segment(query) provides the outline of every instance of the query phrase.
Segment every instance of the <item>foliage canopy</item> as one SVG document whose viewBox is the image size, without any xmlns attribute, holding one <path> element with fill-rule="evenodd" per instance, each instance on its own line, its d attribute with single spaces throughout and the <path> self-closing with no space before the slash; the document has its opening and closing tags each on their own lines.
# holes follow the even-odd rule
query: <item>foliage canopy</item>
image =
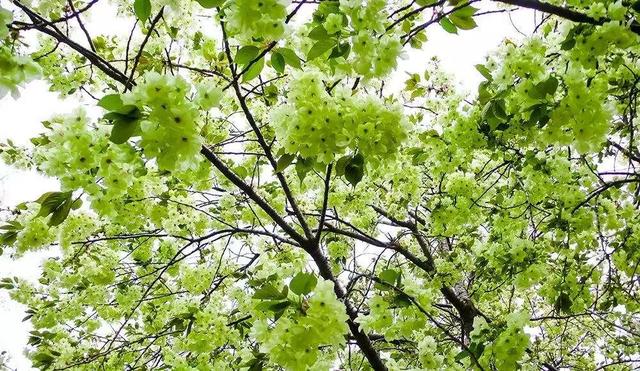
<svg viewBox="0 0 640 371">
<path fill-rule="evenodd" d="M 640 363 L 640 155 L 637 130 L 640 87 L 640 0 L 523 0 L 325 0 L 321 1 L 245 0 L 1 0 L 0 5 L 0 94 L 18 96 L 23 83 L 41 77 L 53 92 L 78 97 L 78 110 L 43 121 L 43 132 L 28 145 L 0 144 L 1 159 L 17 168 L 32 169 L 59 180 L 60 188 L 4 211 L 0 237 L 5 253 L 15 256 L 45 247 L 58 253 L 44 262 L 39 283 L 4 276 L 0 287 L 25 306 L 33 328 L 27 349 L 34 366 L 42 369 L 115 370 L 249 370 L 408 369 L 487 370 L 632 369 Z M 399 59 L 428 46 L 427 34 L 434 26 L 463 38 L 466 32 L 480 32 L 475 19 L 496 10 L 503 13 L 522 6 L 543 13 L 535 32 L 518 44 L 507 40 L 476 69 L 484 78 L 474 97 L 465 97 L 432 59 L 422 74 L 410 74 L 399 88 L 390 84 Z M 94 34 L 87 19 L 112 12 L 131 23 L 127 34 Z"/>
</svg>

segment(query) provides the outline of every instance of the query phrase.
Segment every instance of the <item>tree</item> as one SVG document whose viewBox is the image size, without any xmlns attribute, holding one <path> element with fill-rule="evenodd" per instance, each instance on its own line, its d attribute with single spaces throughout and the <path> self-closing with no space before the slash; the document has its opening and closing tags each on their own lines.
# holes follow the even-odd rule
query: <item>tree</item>
<svg viewBox="0 0 640 371">
<path fill-rule="evenodd" d="M 78 96 L 78 111 L 43 121 L 44 131 L 27 148 L 8 142 L 0 147 L 4 162 L 58 179 L 61 187 L 17 206 L 4 219 L 0 240 L 7 255 L 46 248 L 60 253 L 43 263 L 39 285 L 6 276 L 0 283 L 13 299 L 28 306 L 27 317 L 34 327 L 27 349 L 35 367 L 46 369 L 199 369 L 350 369 L 553 370 L 632 369 L 640 363 L 640 186 L 637 116 L 640 76 L 640 1 L 504 0 L 481 3 L 475 0 L 299 0 L 288 4 L 279 0 L 83 0 L 23 1 L 3 1 L 0 16 L 0 93 L 18 95 L 23 83 L 39 76 L 61 95 Z M 510 11 L 517 6 L 544 13 L 533 35 L 516 44 L 508 40 L 477 69 L 485 79 L 472 99 L 463 96 L 434 60 L 426 63 L 424 74 L 411 74 L 399 90 L 385 86 L 402 53 L 430 46 L 425 32 L 435 26 L 463 37 L 483 14 Z M 92 34 L 87 20 L 112 10 L 132 24 L 125 37 Z M 29 46 L 22 37 L 39 34 Z"/>
</svg>

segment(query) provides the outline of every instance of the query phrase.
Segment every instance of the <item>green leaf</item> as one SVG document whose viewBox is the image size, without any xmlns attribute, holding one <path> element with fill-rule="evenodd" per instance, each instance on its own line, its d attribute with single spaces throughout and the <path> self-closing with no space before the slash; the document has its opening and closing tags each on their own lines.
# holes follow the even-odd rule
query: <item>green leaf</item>
<svg viewBox="0 0 640 371">
<path fill-rule="evenodd" d="M 313 15 L 313 19 L 318 22 L 324 21 L 329 14 L 336 13 L 340 13 L 340 5 L 338 1 L 318 1 L 319 5 Z"/>
<path fill-rule="evenodd" d="M 134 3 L 134 11 L 136 16 L 141 22 L 145 22 L 150 17 L 151 13 L 151 4 L 150 0 L 135 0 Z"/>
<path fill-rule="evenodd" d="M 303 181 L 306 176 L 306 175 L 313 167 L 313 165 L 314 161 L 310 159 L 305 159 L 299 156 L 298 156 L 295 167 L 297 175 L 301 183 L 301 185 Z"/>
<path fill-rule="evenodd" d="M 5 246 L 11 246 L 16 242 L 18 234 L 24 227 L 20 223 L 16 221 L 8 221 L 6 225 L 0 226 L 0 230 L 6 231 L 0 235 L 0 246 L 4 245 Z"/>
<path fill-rule="evenodd" d="M 556 300 L 554 304 L 556 311 L 559 311 L 566 314 L 571 313 L 571 307 L 573 303 L 571 298 L 567 293 L 563 292 L 562 291 Z"/>
<path fill-rule="evenodd" d="M 535 85 L 528 93 L 529 96 L 535 99 L 544 99 L 548 95 L 553 95 L 556 91 L 558 87 L 559 83 L 557 79 L 553 76 L 551 76 L 546 80 L 541 82 Z"/>
<path fill-rule="evenodd" d="M 476 70 L 484 77 L 485 77 L 486 80 L 491 81 L 493 80 L 490 70 L 483 65 L 482 64 L 478 64 L 476 65 L 475 66 Z"/>
<path fill-rule="evenodd" d="M 276 169 L 276 173 L 279 173 L 286 169 L 293 161 L 295 159 L 295 155 L 293 155 L 285 153 L 278 159 Z"/>
<path fill-rule="evenodd" d="M 112 122 L 114 125 L 111 132 L 110 139 L 114 144 L 121 144 L 125 142 L 137 132 L 139 127 L 139 120 L 142 115 L 139 109 L 136 106 L 128 105 L 120 108 L 118 112 L 111 112 L 105 115 L 104 118 Z"/>
<path fill-rule="evenodd" d="M 529 125 L 537 125 L 538 127 L 542 127 L 546 125 L 550 119 L 549 112 L 549 108 L 546 104 L 542 103 L 541 104 L 537 104 L 530 107 L 524 111 L 531 111 L 528 122 Z"/>
<path fill-rule="evenodd" d="M 283 56 L 286 63 L 287 64 L 295 68 L 300 69 L 301 67 L 300 59 L 293 50 L 286 48 L 280 48 L 276 51 Z"/>
<path fill-rule="evenodd" d="M 104 119 L 111 121 L 131 121 L 139 119 L 142 115 L 142 113 L 138 107 L 133 105 L 124 105 L 116 110 L 108 113 L 103 116 Z"/>
<path fill-rule="evenodd" d="M 278 304 L 280 305 L 275 306 L 276 310 L 272 309 L 275 313 L 274 314 L 274 321 L 277 321 L 284 313 L 287 307 L 291 305 L 291 302 L 289 301 L 285 301 L 285 302 Z"/>
<path fill-rule="evenodd" d="M 283 56 L 279 53 L 275 52 L 271 54 L 271 64 L 274 69 L 280 74 L 284 73 L 285 67 L 285 60 Z"/>
<path fill-rule="evenodd" d="M 246 178 L 249 174 L 249 172 L 246 167 L 242 166 L 237 166 L 233 168 L 233 172 L 236 173 L 237 176 L 242 179 Z"/>
<path fill-rule="evenodd" d="M 391 306 L 394 308 L 403 308 L 408 307 L 412 305 L 412 302 L 409 296 L 403 293 L 399 293 L 394 296 L 393 297 L 391 301 Z"/>
<path fill-rule="evenodd" d="M 315 288 L 317 283 L 317 279 L 315 275 L 311 273 L 300 272 L 294 276 L 289 285 L 292 292 L 299 295 L 306 295 L 310 293 Z"/>
<path fill-rule="evenodd" d="M 400 272 L 397 271 L 392 269 L 387 269 L 383 271 L 379 274 L 380 281 L 381 280 L 391 285 L 395 285 L 396 281 L 398 280 L 400 276 Z"/>
<path fill-rule="evenodd" d="M 307 55 L 307 60 L 312 60 L 322 55 L 329 50 L 335 46 L 335 40 L 328 39 L 330 40 L 321 40 L 315 43 L 309 51 Z"/>
<path fill-rule="evenodd" d="M 260 51 L 258 47 L 254 46 L 245 46 L 240 48 L 236 54 L 234 62 L 240 65 L 245 65 L 249 63 L 255 59 L 258 55 Z"/>
<path fill-rule="evenodd" d="M 78 198 L 71 204 L 71 208 L 74 210 L 75 210 L 79 209 L 82 206 L 83 202 L 80 198 Z"/>
<path fill-rule="evenodd" d="M 457 17 L 464 18 L 472 17 L 478 10 L 479 9 L 472 6 L 466 6 L 452 13 L 452 15 Z"/>
<path fill-rule="evenodd" d="M 203 8 L 210 9 L 216 7 L 221 7 L 224 2 L 224 0 L 196 0 Z"/>
<path fill-rule="evenodd" d="M 450 21 L 454 24 L 457 28 L 465 30 L 469 30 L 473 29 L 477 27 L 477 25 L 475 21 L 472 17 L 468 17 L 458 16 L 454 13 L 449 16 Z"/>
<path fill-rule="evenodd" d="M 139 127 L 139 122 L 136 120 L 120 120 L 115 122 L 110 135 L 110 141 L 116 144 L 122 144 L 124 143 L 135 134 Z"/>
<path fill-rule="evenodd" d="M 584 32 L 587 26 L 583 24 L 579 24 L 571 29 L 567 34 L 567 35 L 565 39 L 561 44 L 561 49 L 566 51 L 572 49 L 576 44 L 576 37 Z"/>
<path fill-rule="evenodd" d="M 316 27 L 309 33 L 308 37 L 314 40 L 324 40 L 329 38 L 330 37 L 326 29 L 325 29 L 323 25 L 321 25 Z"/>
<path fill-rule="evenodd" d="M 350 155 L 346 155 L 337 160 L 335 168 L 336 170 L 336 175 L 339 176 L 343 176 L 345 172 L 346 165 L 350 162 L 351 158 L 351 156 Z"/>
<path fill-rule="evenodd" d="M 108 111 L 116 111 L 120 109 L 123 105 L 123 103 L 120 94 L 111 94 L 105 96 L 101 99 L 98 101 L 97 105 L 103 108 Z"/>
<path fill-rule="evenodd" d="M 267 283 L 257 290 L 255 292 L 253 296 L 254 299 L 265 300 L 283 300 L 287 298 L 288 292 L 288 288 L 285 286 L 283 290 L 279 291 L 276 287 L 269 283 Z"/>
<path fill-rule="evenodd" d="M 72 192 L 47 192 L 40 197 L 36 202 L 40 203 L 41 206 L 39 212 L 36 216 L 41 218 L 50 214 L 61 207 L 65 202 L 71 198 Z"/>
<path fill-rule="evenodd" d="M 253 64 L 243 75 L 243 82 L 247 82 L 258 76 L 264 67 L 265 62 L 264 59 L 265 58 L 261 58 Z"/>
<path fill-rule="evenodd" d="M 48 192 L 42 195 L 37 201 L 41 206 L 40 210 L 36 217 L 44 217 L 50 214 L 52 215 L 48 223 L 49 226 L 55 226 L 61 224 L 67 217 L 73 203 L 72 198 L 72 192 Z"/>
<path fill-rule="evenodd" d="M 62 207 L 58 209 L 53 212 L 50 219 L 48 223 L 49 226 L 56 226 L 62 223 L 67 217 L 71 209 L 73 203 L 70 198 L 62 205 Z"/>
<path fill-rule="evenodd" d="M 44 352 L 39 352 L 41 353 L 37 353 L 31 357 L 34 362 L 34 364 L 40 368 L 45 369 L 46 369 L 52 364 L 55 359 L 51 354 Z"/>
<path fill-rule="evenodd" d="M 364 158 L 362 154 L 358 153 L 349 160 L 345 167 L 344 172 L 345 177 L 348 182 L 354 187 L 361 181 L 364 175 Z"/>
<path fill-rule="evenodd" d="M 560 44 L 561 46 L 561 50 L 566 51 L 570 50 L 576 45 L 576 41 L 575 38 L 569 36 Z"/>
<path fill-rule="evenodd" d="M 351 49 L 351 45 L 348 43 L 342 43 L 333 48 L 332 52 L 329 56 L 329 59 L 337 58 L 342 57 L 347 58 L 349 54 Z"/>
<path fill-rule="evenodd" d="M 453 24 L 449 18 L 445 17 L 443 17 L 439 22 L 440 26 L 448 33 L 457 34 L 457 27 Z"/>
<path fill-rule="evenodd" d="M 281 301 L 273 303 L 268 306 L 268 310 L 276 312 L 281 312 L 283 311 L 291 305 L 291 302 L 287 300 L 283 301 Z"/>
</svg>

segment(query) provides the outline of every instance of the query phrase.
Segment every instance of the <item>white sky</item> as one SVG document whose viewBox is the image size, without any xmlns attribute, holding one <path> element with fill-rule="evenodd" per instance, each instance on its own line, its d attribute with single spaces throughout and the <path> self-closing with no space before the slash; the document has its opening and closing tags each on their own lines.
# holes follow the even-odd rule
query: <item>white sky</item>
<svg viewBox="0 0 640 371">
<path fill-rule="evenodd" d="M 511 13 L 511 21 L 507 14 L 497 14 L 485 15 L 477 19 L 478 28 L 470 31 L 462 31 L 457 35 L 447 34 L 436 24 L 427 29 L 428 40 L 420 52 L 409 52 L 409 59 L 402 61 L 396 73 L 413 72 L 422 73 L 429 58 L 435 55 L 440 58 L 442 68 L 454 77 L 466 91 L 474 91 L 482 77 L 474 68 L 474 64 L 483 63 L 485 55 L 496 48 L 506 37 L 516 41 L 522 37 L 514 28 L 514 23 L 521 32 L 530 33 L 535 25 L 533 12 L 526 10 L 520 10 Z M 17 101 L 9 97 L 0 100 L 0 142 L 10 138 L 17 144 L 28 144 L 30 138 L 43 130 L 41 122 L 55 114 L 68 113 L 80 104 L 69 99 L 62 101 L 54 94 L 49 92 L 46 84 L 41 81 L 35 81 L 22 90 L 23 94 Z M 0 290 L 0 351 L 7 351 L 11 357 L 10 367 L 19 370 L 31 370 L 30 363 L 23 355 L 23 350 L 27 342 L 30 325 L 21 321 L 24 316 L 24 307 L 11 301 L 6 292 Z M 20 202 L 37 199 L 44 192 L 57 190 L 57 182 L 32 172 L 18 171 L 0 163 L 0 207 L 13 206 Z M 35 281 L 39 278 L 41 261 L 48 256 L 42 252 L 31 252 L 16 260 L 11 259 L 6 255 L 0 257 L 0 278 L 16 276 Z M 119 29 L 114 26 L 114 18 L 100 16 L 98 21 L 91 21 L 86 24 L 93 34 L 98 34 L 102 30 Z M 483 10 L 492 8 L 485 1 L 478 7 Z M 118 24 L 123 21 L 115 20 Z"/>
</svg>

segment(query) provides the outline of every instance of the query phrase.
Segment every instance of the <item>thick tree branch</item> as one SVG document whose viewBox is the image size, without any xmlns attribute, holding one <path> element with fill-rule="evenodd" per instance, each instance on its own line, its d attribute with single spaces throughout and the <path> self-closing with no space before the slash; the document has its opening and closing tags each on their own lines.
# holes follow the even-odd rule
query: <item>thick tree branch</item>
<svg viewBox="0 0 640 371">
<path fill-rule="evenodd" d="M 75 14 L 76 19 L 81 29 L 85 35 L 88 43 L 90 47 L 93 52 L 96 52 L 96 50 L 90 35 L 87 29 L 81 19 L 80 15 L 76 10 L 73 4 L 73 0 L 68 0 L 68 4 L 73 14 Z"/>
<path fill-rule="evenodd" d="M 347 322 L 351 332 L 357 343 L 360 349 L 368 361 L 373 370 L 380 371 L 386 371 L 387 369 L 379 354 L 374 347 L 368 335 L 361 329 L 356 321 L 358 316 L 358 312 L 349 301 L 346 297 L 346 292 L 332 272 L 330 265 L 326 258 L 315 241 L 311 241 L 307 246 L 305 250 L 310 254 L 319 270 L 320 276 L 327 280 L 334 282 L 334 291 L 337 297 L 343 301 L 349 318 Z"/>
<path fill-rule="evenodd" d="M 19 8 L 32 20 L 33 24 L 21 22 L 13 22 L 14 25 L 24 26 L 35 29 L 54 38 L 57 41 L 68 46 L 85 57 L 90 62 L 108 76 L 118 82 L 126 86 L 131 84 L 123 73 L 101 57 L 95 53 L 70 39 L 54 25 L 50 25 L 44 18 L 18 1 L 14 0 L 13 3 Z"/>
<path fill-rule="evenodd" d="M 319 220 L 318 229 L 316 233 L 316 239 L 315 237 L 316 244 L 319 244 L 324 223 L 326 215 L 328 204 L 330 181 L 332 169 L 332 164 L 329 164 L 327 168 L 327 172 L 326 172 L 324 189 L 323 202 L 321 213 Z"/>
<path fill-rule="evenodd" d="M 531 9 L 554 15 L 569 20 L 579 23 L 586 23 L 594 25 L 601 25 L 609 21 L 609 19 L 603 18 L 595 19 L 583 13 L 581 13 L 571 9 L 540 1 L 534 0 L 495 0 L 493 1 Z M 635 22 L 631 24 L 630 29 L 635 33 L 640 35 L 640 24 Z"/>
<path fill-rule="evenodd" d="M 304 237 L 296 231 L 264 200 L 247 184 L 234 173 L 210 150 L 205 145 L 201 149 L 201 153 L 228 179 L 237 187 L 241 190 L 253 201 L 269 215 L 275 223 L 279 225 L 288 235 L 298 243 L 303 244 L 305 241 Z"/>
<path fill-rule="evenodd" d="M 229 62 L 232 75 L 232 79 L 231 84 L 234 90 L 242 110 L 258 141 L 274 171 L 276 176 L 293 210 L 295 215 L 303 230 L 307 239 L 313 238 L 307 223 L 302 214 L 283 174 L 280 172 L 275 172 L 277 168 L 277 163 L 271 151 L 270 147 L 267 143 L 250 110 L 243 95 L 238 81 L 238 77 L 233 67 L 233 60 L 230 49 L 225 27 L 224 22 L 220 22 L 222 30 L 224 48 Z"/>
</svg>

